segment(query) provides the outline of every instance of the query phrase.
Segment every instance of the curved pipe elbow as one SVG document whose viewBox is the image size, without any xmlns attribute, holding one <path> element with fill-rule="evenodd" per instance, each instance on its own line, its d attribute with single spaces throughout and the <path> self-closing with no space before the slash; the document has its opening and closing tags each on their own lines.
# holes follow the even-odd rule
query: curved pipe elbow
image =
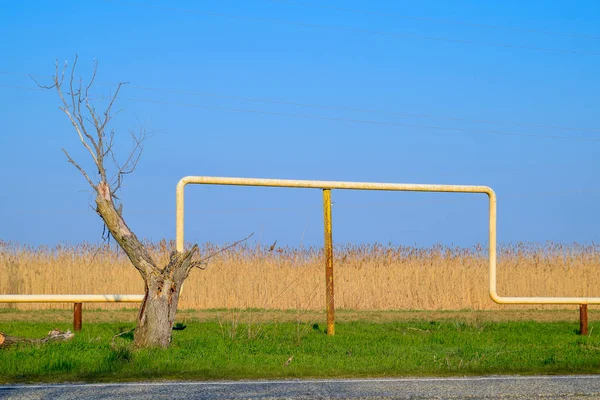
<svg viewBox="0 0 600 400">
<path fill-rule="evenodd" d="M 494 190 L 490 187 L 488 186 L 484 186 L 484 190 L 486 194 L 487 194 L 490 199 L 494 199 L 496 198 L 496 194 Z"/>
<path fill-rule="evenodd" d="M 191 177 L 187 176 L 182 178 L 178 181 L 176 188 L 178 192 L 182 191 L 189 182 Z"/>
<path fill-rule="evenodd" d="M 499 296 L 495 290 L 490 290 L 489 294 L 491 299 L 496 303 L 498 304 L 502 304 L 504 303 L 501 297 L 502 296 Z"/>
</svg>

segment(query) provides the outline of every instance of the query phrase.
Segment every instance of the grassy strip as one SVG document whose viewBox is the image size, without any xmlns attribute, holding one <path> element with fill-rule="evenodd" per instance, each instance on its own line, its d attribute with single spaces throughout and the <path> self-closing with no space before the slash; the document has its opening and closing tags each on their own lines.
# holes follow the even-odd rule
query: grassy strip
<svg viewBox="0 0 600 400">
<path fill-rule="evenodd" d="M 404 310 L 362 311 L 342 309 L 336 309 L 336 322 L 368 321 L 380 323 L 387 322 L 424 320 L 452 320 L 470 323 L 485 322 L 524 321 L 549 322 L 574 322 L 579 320 L 579 306 L 565 306 L 565 309 L 554 309 L 514 308 L 519 306 L 507 306 L 502 310 Z M 181 321 L 190 321 L 213 322 L 236 319 L 240 322 L 300 322 L 305 323 L 326 321 L 326 315 L 324 310 L 302 310 L 244 309 L 240 310 L 224 309 L 185 309 L 177 311 L 177 318 Z M 67 309 L 31 310 L 24 310 L 0 307 L 0 324 L 13 321 L 22 321 L 39 322 L 52 321 L 56 323 L 70 323 L 73 319 L 73 306 L 69 304 Z M 83 319 L 84 327 L 87 323 L 120 322 L 130 322 L 135 320 L 138 312 L 138 308 L 128 308 L 114 307 L 110 310 L 93 308 L 94 304 L 84 304 Z M 599 320 L 600 310 L 592 308 L 588 310 L 590 321 Z"/>
<path fill-rule="evenodd" d="M 336 337 L 328 337 L 320 324 L 281 322 L 241 324 L 232 319 L 227 322 L 188 322 L 186 330 L 174 332 L 172 348 L 165 350 L 150 350 L 132 351 L 131 334 L 121 335 L 110 345 L 114 335 L 132 328 L 130 323 L 89 323 L 71 342 L 48 344 L 40 346 L 20 346 L 0 351 L 0 382 L 121 381 L 155 379 L 188 379 L 192 380 L 266 378 L 429 376 L 489 374 L 547 374 L 600 373 L 600 337 L 592 333 L 589 337 L 576 336 L 577 323 L 564 322 L 487 322 L 431 321 L 425 320 L 376 323 L 357 321 L 336 324 Z M 16 336 L 42 337 L 56 325 L 54 322 L 0 322 L 0 330 Z M 66 330 L 68 324 L 57 326 Z"/>
</svg>

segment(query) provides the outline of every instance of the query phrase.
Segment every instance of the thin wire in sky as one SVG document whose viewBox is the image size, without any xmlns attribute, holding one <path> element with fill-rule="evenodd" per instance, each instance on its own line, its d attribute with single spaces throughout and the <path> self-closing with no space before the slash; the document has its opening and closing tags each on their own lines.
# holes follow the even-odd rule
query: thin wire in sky
<svg viewBox="0 0 600 400">
<path fill-rule="evenodd" d="M 449 127 L 425 125 L 399 123 L 386 121 L 366 120 L 301 114 L 248 109 L 186 103 L 123 97 L 119 97 L 123 100 L 169 105 L 173 105 L 181 107 L 186 107 L 240 112 L 279 116 L 285 116 L 298 118 L 322 120 L 341 122 L 401 127 L 446 131 L 472 133 L 480 133 L 484 134 L 509 136 L 526 137 L 548 139 L 575 140 L 580 141 L 600 142 L 600 139 L 587 137 L 573 137 L 554 135 L 545 135 L 525 133 L 506 132 L 500 131 Z"/>
<path fill-rule="evenodd" d="M 482 42 L 478 41 L 445 38 L 432 36 L 404 33 L 398 33 L 372 30 L 368 29 L 320 24 L 299 22 L 286 20 L 246 16 L 179 8 L 162 6 L 151 4 L 119 0 L 105 0 L 103 1 L 119 4 L 146 8 L 180 12 L 224 18 L 279 24 L 308 28 L 312 28 L 332 30 L 381 36 L 399 37 L 415 39 L 453 43 L 518 49 L 534 51 L 599 56 L 600 52 L 594 52 L 581 50 L 527 46 L 503 43 Z"/>
<path fill-rule="evenodd" d="M 475 119 L 456 116 L 445 116 L 422 113 L 418 113 L 367 108 L 349 107 L 334 105 L 319 104 L 300 102 L 287 100 L 263 98 L 208 92 L 202 92 L 168 88 L 162 88 L 152 87 L 134 84 L 129 84 L 127 88 L 148 91 L 220 98 L 270 104 L 286 105 L 307 108 L 335 110 L 350 112 L 370 113 L 394 116 L 411 117 L 454 121 L 513 126 L 529 128 L 556 129 L 567 131 L 590 132 L 600 133 L 600 128 L 577 127 L 558 125 L 515 122 L 489 119 Z M 53 78 L 50 76 L 45 76 L 6 71 L 0 71 L 0 74 L 6 74 L 26 76 L 33 76 L 39 78 Z M 107 82 L 97 81 L 96 84 L 111 85 L 117 85 L 113 82 Z M 11 85 L 4 85 L 4 87 L 11 87 Z"/>
<path fill-rule="evenodd" d="M 445 19 L 417 16 L 411 16 L 392 13 L 388 13 L 342 7 L 311 3 L 287 0 L 266 0 L 271 2 L 306 7 L 361 14 L 394 18 L 438 23 L 458 25 L 511 31 L 549 35 L 575 37 L 589 39 L 600 39 L 600 35 L 591 35 L 567 32 L 563 32 L 517 27 L 511 27 L 499 25 L 467 22 L 449 19 Z"/>
<path fill-rule="evenodd" d="M 521 133 L 490 130 L 463 128 L 400 123 L 387 121 L 357 119 L 292 113 L 240 108 L 226 107 L 220 106 L 158 100 L 127 97 L 120 96 L 119 99 L 137 102 L 168 105 L 173 105 L 179 107 L 184 107 L 248 113 L 276 116 L 282 116 L 306 119 L 320 120 L 386 126 L 435 130 L 444 131 L 508 136 L 538 138 L 541 139 L 552 139 L 600 142 L 600 138 L 582 137 L 575 137 L 555 135 L 547 135 L 528 133 Z M 47 90 L 14 85 L 8 85 L 0 84 L 1 88 L 13 88 L 27 90 Z"/>
<path fill-rule="evenodd" d="M 206 92 L 198 92 L 174 89 L 149 87 L 132 84 L 129 88 L 152 91 L 199 96 L 204 96 L 240 100 L 254 102 L 295 106 L 300 107 L 326 109 L 354 112 L 373 113 L 384 114 L 398 116 L 448 120 L 490 124 L 509 125 L 514 126 L 534 128 L 557 129 L 574 131 L 593 132 L 600 132 L 600 129 L 594 128 L 585 128 L 564 126 L 527 123 L 521 123 L 505 121 L 484 119 L 472 119 L 454 116 L 444 116 L 419 113 L 400 112 L 377 109 L 371 109 L 307 103 L 282 100 L 230 95 Z"/>
<path fill-rule="evenodd" d="M 397 200 L 381 202 L 344 202 L 336 201 L 332 207 L 336 209 L 388 208 L 404 205 L 445 204 L 449 204 L 458 199 L 459 193 L 454 193 L 455 198 L 437 196 L 437 198 L 431 198 L 415 200 Z M 248 207 L 224 208 L 212 208 L 198 209 L 194 208 L 186 209 L 186 214 L 201 214 L 242 213 L 271 212 L 294 212 L 312 210 L 320 210 L 322 206 L 318 205 L 312 206 L 305 205 L 301 207 Z M 540 196 L 546 197 L 553 196 L 576 195 L 597 196 L 600 192 L 589 188 L 572 188 L 558 191 L 538 191 L 518 192 L 510 194 L 498 194 L 499 201 L 506 199 L 512 200 L 517 199 Z M 39 209 L 35 210 L 28 209 L 14 211 L 19 214 L 86 214 L 94 210 L 50 209 Z M 128 215 L 151 215 L 172 214 L 176 211 L 166 208 L 159 209 L 141 209 L 128 211 Z"/>
</svg>

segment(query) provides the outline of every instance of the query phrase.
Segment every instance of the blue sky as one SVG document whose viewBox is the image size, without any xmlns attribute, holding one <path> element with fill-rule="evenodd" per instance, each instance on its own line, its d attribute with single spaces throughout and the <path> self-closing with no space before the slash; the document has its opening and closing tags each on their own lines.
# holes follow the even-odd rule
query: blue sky
<svg viewBox="0 0 600 400">
<path fill-rule="evenodd" d="M 153 239 L 174 238 L 174 187 L 181 176 L 197 175 L 415 183 L 478 184 L 492 186 L 498 194 L 499 242 L 591 242 L 599 239 L 600 124 L 597 120 L 600 88 L 600 5 L 594 1 L 502 1 L 299 1 L 99 1 L 11 2 L 0 10 L 0 162 L 0 239 L 32 245 L 99 241 L 103 225 L 90 207 L 94 200 L 85 181 L 65 159 L 61 147 L 88 168 L 90 164 L 67 118 L 59 111 L 57 93 L 37 90 L 28 73 L 43 79 L 53 73 L 55 58 L 61 62 L 79 57 L 78 73 L 89 78 L 94 58 L 99 61 L 98 83 L 92 90 L 100 108 L 116 82 L 128 81 L 116 106 L 122 110 L 113 125 L 126 152 L 128 130 L 144 125 L 153 133 L 137 171 L 126 179 L 122 194 L 125 217 L 138 236 Z M 388 243 L 427 246 L 437 243 L 466 246 L 486 242 L 487 205 L 485 196 L 333 191 L 334 242 L 342 243 Z M 194 187 L 187 190 L 186 240 L 225 244 L 255 232 L 254 242 L 305 245 L 322 243 L 321 194 L 316 190 L 220 187 Z"/>
</svg>

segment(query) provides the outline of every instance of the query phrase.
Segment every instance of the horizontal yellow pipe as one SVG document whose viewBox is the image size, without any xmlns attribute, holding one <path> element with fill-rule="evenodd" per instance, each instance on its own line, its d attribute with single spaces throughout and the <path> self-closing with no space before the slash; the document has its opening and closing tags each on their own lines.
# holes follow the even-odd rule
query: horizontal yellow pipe
<svg viewBox="0 0 600 400">
<path fill-rule="evenodd" d="M 326 181 L 247 178 L 196 176 L 185 176 L 178 182 L 176 190 L 176 249 L 180 252 L 184 252 L 184 189 L 187 184 L 201 184 L 247 186 L 277 187 L 296 188 L 329 189 L 399 191 L 434 192 L 465 193 L 484 193 L 490 196 L 496 196 L 490 187 L 484 186 L 450 185 L 408 184 L 364 182 Z"/>
<path fill-rule="evenodd" d="M 83 294 L 75 295 L 31 295 L 33 294 L 21 295 L 12 294 L 10 295 L 0 295 L 0 303 L 84 303 L 122 302 L 139 302 L 143 301 L 144 295 L 120 294 L 99 294 L 87 295 Z"/>
<path fill-rule="evenodd" d="M 407 191 L 436 192 L 482 193 L 493 193 L 492 188 L 485 186 L 455 185 L 412 184 L 362 182 L 332 181 L 298 180 L 269 179 L 253 178 L 212 177 L 205 176 L 188 176 L 181 179 L 177 186 L 178 193 L 188 184 L 211 184 L 224 185 L 247 186 L 279 187 L 298 188 L 331 189 L 372 190 Z"/>
<path fill-rule="evenodd" d="M 592 297 L 504 297 L 497 294 L 497 277 L 496 266 L 497 262 L 496 247 L 496 233 L 497 217 L 496 210 L 497 198 L 495 192 L 487 186 L 451 185 L 407 184 L 362 182 L 324 181 L 245 178 L 199 176 L 186 176 L 178 182 L 176 190 L 176 247 L 178 251 L 184 251 L 184 189 L 187 184 L 201 184 L 276 187 L 326 189 L 372 190 L 395 191 L 466 193 L 486 193 L 489 198 L 489 289 L 491 299 L 495 302 L 501 304 L 600 304 L 600 298 Z"/>
<path fill-rule="evenodd" d="M 565 305 L 570 304 L 574 305 L 591 304 L 600 304 L 600 298 L 594 297 L 504 297 L 500 296 L 495 292 L 490 291 L 490 296 L 493 301 L 499 304 L 519 304 L 523 305 L 532 304 L 553 304 L 558 305 L 562 304 Z"/>
</svg>

